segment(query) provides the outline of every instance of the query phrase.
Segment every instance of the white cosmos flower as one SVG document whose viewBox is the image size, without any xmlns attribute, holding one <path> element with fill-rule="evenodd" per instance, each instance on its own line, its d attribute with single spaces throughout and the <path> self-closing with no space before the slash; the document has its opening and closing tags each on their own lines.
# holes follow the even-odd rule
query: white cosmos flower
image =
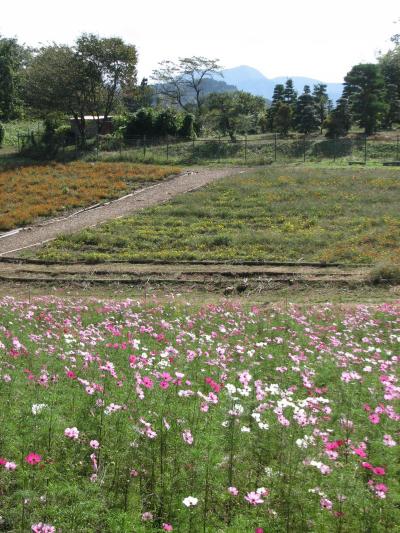
<svg viewBox="0 0 400 533">
<path fill-rule="evenodd" d="M 187 507 L 191 507 L 196 506 L 198 502 L 198 498 L 192 497 L 193 496 L 189 496 L 184 499 L 183 500 L 183 504 Z"/>
</svg>

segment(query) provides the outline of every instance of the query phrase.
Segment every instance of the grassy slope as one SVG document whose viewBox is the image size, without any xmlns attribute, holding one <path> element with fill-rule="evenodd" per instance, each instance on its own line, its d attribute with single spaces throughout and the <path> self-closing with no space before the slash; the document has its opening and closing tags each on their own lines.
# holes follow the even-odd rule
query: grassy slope
<svg viewBox="0 0 400 533">
<path fill-rule="evenodd" d="M 374 263 L 386 259 L 398 261 L 400 257 L 400 218 L 399 213 L 400 183 L 397 170 L 382 168 L 378 169 L 270 167 L 254 174 L 221 181 L 195 193 L 181 196 L 165 205 L 146 210 L 134 216 L 105 224 L 98 228 L 67 237 L 61 237 L 39 252 L 40 257 L 68 259 L 94 258 L 101 259 L 173 258 L 192 259 L 223 259 L 312 260 Z"/>
</svg>

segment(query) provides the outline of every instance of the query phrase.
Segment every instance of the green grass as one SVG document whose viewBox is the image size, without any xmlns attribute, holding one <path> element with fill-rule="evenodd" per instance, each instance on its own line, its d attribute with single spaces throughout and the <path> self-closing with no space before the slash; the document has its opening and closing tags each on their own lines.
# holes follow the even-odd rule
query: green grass
<svg viewBox="0 0 400 533">
<path fill-rule="evenodd" d="M 23 135 L 28 133 L 41 131 L 42 127 L 42 120 L 31 120 L 27 119 L 25 120 L 17 120 L 13 121 L 3 124 L 5 130 L 4 147 L 18 147 L 18 135 Z"/>
<path fill-rule="evenodd" d="M 400 260 L 400 183 L 397 171 L 389 168 L 342 168 L 270 167 L 253 173 L 223 180 L 196 192 L 178 197 L 167 204 L 142 211 L 131 217 L 117 220 L 70 236 L 62 236 L 37 252 L 38 257 L 64 260 L 163 259 L 214 259 L 319 261 L 372 264 L 386 260 L 395 262 Z"/>
</svg>

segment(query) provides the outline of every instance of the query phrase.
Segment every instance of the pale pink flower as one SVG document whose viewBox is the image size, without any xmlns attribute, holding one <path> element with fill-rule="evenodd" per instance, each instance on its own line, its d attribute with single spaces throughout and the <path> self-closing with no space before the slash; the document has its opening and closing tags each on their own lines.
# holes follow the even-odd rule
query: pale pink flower
<svg viewBox="0 0 400 533">
<path fill-rule="evenodd" d="M 331 510 L 333 506 L 331 501 L 329 499 L 325 498 L 321 498 L 320 502 L 321 508 L 328 509 L 326 510 Z"/>
<path fill-rule="evenodd" d="M 183 441 L 190 445 L 193 443 L 193 437 L 190 430 L 188 429 L 186 430 L 184 430 L 182 434 Z"/>
<path fill-rule="evenodd" d="M 100 446 L 99 442 L 96 440 L 91 440 L 90 443 L 90 447 L 94 449 L 98 449 Z"/>
<path fill-rule="evenodd" d="M 4 464 L 4 468 L 11 471 L 15 470 L 17 467 L 16 463 L 8 461 Z"/>
<path fill-rule="evenodd" d="M 71 427 L 73 428 L 66 428 L 64 432 L 64 435 L 69 438 L 73 440 L 77 440 L 79 437 L 79 430 L 75 427 Z"/>
<path fill-rule="evenodd" d="M 166 531 L 173 531 L 173 526 L 171 524 L 167 523 L 163 523 L 162 526 L 163 530 Z"/>
<path fill-rule="evenodd" d="M 228 492 L 233 496 L 237 496 L 239 492 L 237 488 L 232 486 L 233 487 L 228 487 Z"/>
<path fill-rule="evenodd" d="M 153 514 L 150 512 L 144 512 L 142 515 L 142 521 L 152 521 L 153 519 Z"/>
<path fill-rule="evenodd" d="M 259 493 L 253 491 L 248 493 L 247 494 L 244 498 L 247 501 L 252 505 L 255 505 L 262 504 L 264 501 Z"/>
</svg>

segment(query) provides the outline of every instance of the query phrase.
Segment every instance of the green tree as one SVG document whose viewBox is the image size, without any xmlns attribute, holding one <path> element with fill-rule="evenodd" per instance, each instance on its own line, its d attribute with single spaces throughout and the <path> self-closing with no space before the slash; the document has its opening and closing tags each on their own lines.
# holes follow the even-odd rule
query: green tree
<svg viewBox="0 0 400 533">
<path fill-rule="evenodd" d="M 292 106 L 295 106 L 297 99 L 298 95 L 297 92 L 294 87 L 292 79 L 287 79 L 284 90 L 284 101 L 288 104 Z"/>
<path fill-rule="evenodd" d="M 266 110 L 266 102 L 264 98 L 242 91 L 221 93 L 213 93 L 207 96 L 206 104 L 209 111 L 209 118 L 215 128 L 223 134 L 228 134 L 232 140 L 236 140 L 236 133 L 246 133 L 251 129 L 256 129 L 258 117 Z"/>
<path fill-rule="evenodd" d="M 351 126 L 351 115 L 348 100 L 342 96 L 338 101 L 335 109 L 331 111 L 325 121 L 324 127 L 326 128 L 326 137 L 333 138 L 347 135 L 348 132 Z"/>
<path fill-rule="evenodd" d="M 327 85 L 322 83 L 314 85 L 313 92 L 313 96 L 315 104 L 317 114 L 319 118 L 321 133 L 322 135 L 322 129 L 323 125 L 328 113 L 328 108 L 329 98 L 327 92 Z"/>
<path fill-rule="evenodd" d="M 30 59 L 31 51 L 23 46 L 19 45 L 16 39 L 0 38 L 0 119 L 6 121 L 16 118 L 20 115 L 22 104 L 22 90 L 24 74 L 24 70 Z"/>
<path fill-rule="evenodd" d="M 157 92 L 169 103 L 177 106 L 188 112 L 194 111 L 198 119 L 203 114 L 205 97 L 204 90 L 204 80 L 215 75 L 221 75 L 221 68 L 217 59 L 209 59 L 199 56 L 180 58 L 177 63 L 172 61 L 166 60 L 159 64 L 159 68 L 153 71 L 152 78 L 157 84 Z"/>
<path fill-rule="evenodd" d="M 181 118 L 175 110 L 170 108 L 166 108 L 168 109 L 161 110 L 157 115 L 155 119 L 154 128 L 154 132 L 156 136 L 176 135 L 181 127 Z"/>
<path fill-rule="evenodd" d="M 275 122 L 275 117 L 279 104 L 284 103 L 285 101 L 285 88 L 283 84 L 276 84 L 274 88 L 271 105 L 268 111 L 268 117 L 267 121 L 268 125 L 268 129 L 271 131 L 276 131 Z"/>
<path fill-rule="evenodd" d="M 375 132 L 381 119 L 385 113 L 386 107 L 384 100 L 384 80 L 379 65 L 375 64 L 368 63 L 355 65 L 345 77 L 344 95 L 349 99 L 350 109 L 353 116 L 359 125 L 364 128 L 365 134 L 369 135 Z"/>
<path fill-rule="evenodd" d="M 307 134 L 317 130 L 320 126 L 320 120 L 314 99 L 309 86 L 305 84 L 303 94 L 300 95 L 297 100 L 294 121 L 296 130 L 302 133 Z"/>
<path fill-rule="evenodd" d="M 71 48 L 65 45 L 54 45 L 41 48 L 27 69 L 25 95 L 31 106 L 36 109 L 44 116 L 51 112 L 62 112 L 74 118 L 84 143 L 86 131 L 85 115 L 89 114 L 97 120 L 99 131 L 113 109 L 120 94 L 123 89 L 134 84 L 136 79 L 136 68 L 137 56 L 136 49 L 133 45 L 125 44 L 120 38 L 100 38 L 96 36 L 83 34 Z"/>
<path fill-rule="evenodd" d="M 400 123 L 400 43 L 398 43 L 393 50 L 389 50 L 386 54 L 380 56 L 379 63 L 385 84 L 385 99 L 387 106 L 387 108 L 384 120 L 384 126 L 388 128 L 392 127 L 393 123 Z"/>
<path fill-rule="evenodd" d="M 274 121 L 274 125 L 275 129 L 279 134 L 286 137 L 292 124 L 292 107 L 289 103 L 283 102 L 278 102 L 275 108 Z"/>
</svg>

